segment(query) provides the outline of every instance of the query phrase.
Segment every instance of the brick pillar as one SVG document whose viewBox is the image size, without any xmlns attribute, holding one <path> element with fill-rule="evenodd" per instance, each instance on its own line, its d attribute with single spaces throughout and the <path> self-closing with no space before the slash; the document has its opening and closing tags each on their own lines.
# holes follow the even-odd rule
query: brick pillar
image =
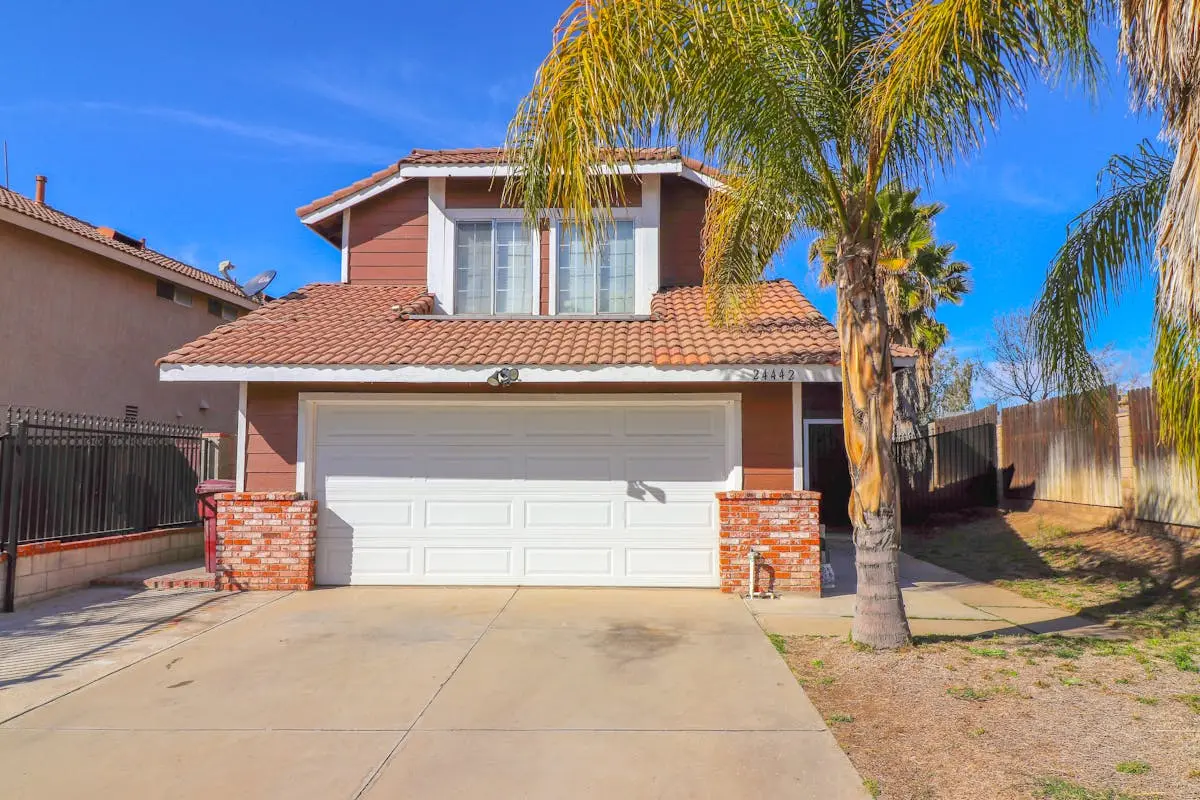
<svg viewBox="0 0 1200 800">
<path fill-rule="evenodd" d="M 1124 393 L 1119 396 L 1116 418 L 1119 450 L 1119 468 L 1123 513 L 1123 524 L 1127 527 L 1134 526 L 1137 515 L 1136 475 L 1134 462 L 1133 439 L 1128 394 Z"/>
<path fill-rule="evenodd" d="M 819 491 L 733 491 L 718 493 L 720 526 L 720 570 L 722 591 L 743 594 L 748 592 L 748 560 L 751 548 L 755 548 L 761 558 L 755 581 L 756 589 L 777 591 L 819 593 L 821 588 L 820 567 Z"/>
<path fill-rule="evenodd" d="M 217 557 L 216 588 L 227 590 L 306 590 L 314 587 L 317 519 L 317 503 L 296 492 L 244 492 L 217 494 Z"/>
</svg>

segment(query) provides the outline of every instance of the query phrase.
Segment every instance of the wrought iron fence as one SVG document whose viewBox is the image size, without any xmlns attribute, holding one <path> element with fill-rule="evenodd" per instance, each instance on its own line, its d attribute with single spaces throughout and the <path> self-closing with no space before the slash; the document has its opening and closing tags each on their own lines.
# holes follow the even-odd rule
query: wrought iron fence
<svg viewBox="0 0 1200 800">
<path fill-rule="evenodd" d="M 970 506 L 997 506 L 996 447 L 996 425 L 993 421 L 954 429 L 938 431 L 925 436 L 893 443 L 900 481 L 901 507 L 904 521 L 921 521 L 934 512 L 956 510 Z"/>
<path fill-rule="evenodd" d="M 216 448 L 203 437 L 200 428 L 145 421 L 133 421 L 18 407 L 0 408 L 0 539 L 8 556 L 9 573 L 6 590 L 11 590 L 18 544 L 51 540 L 80 540 L 163 528 L 191 526 L 199 522 L 194 491 L 198 482 L 216 474 Z"/>
</svg>

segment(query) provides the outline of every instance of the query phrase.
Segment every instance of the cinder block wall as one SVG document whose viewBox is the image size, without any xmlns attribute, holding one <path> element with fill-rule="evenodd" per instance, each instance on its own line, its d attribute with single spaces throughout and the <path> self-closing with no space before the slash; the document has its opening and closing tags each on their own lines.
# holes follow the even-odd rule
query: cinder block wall
<svg viewBox="0 0 1200 800">
<path fill-rule="evenodd" d="M 51 541 L 20 545 L 16 565 L 15 601 L 18 606 L 44 599 L 63 592 L 87 586 L 94 579 L 157 564 L 199 558 L 203 556 L 203 531 L 199 528 L 158 530 L 82 541 Z M 4 572 L 0 569 L 0 589 L 3 588 Z"/>
</svg>

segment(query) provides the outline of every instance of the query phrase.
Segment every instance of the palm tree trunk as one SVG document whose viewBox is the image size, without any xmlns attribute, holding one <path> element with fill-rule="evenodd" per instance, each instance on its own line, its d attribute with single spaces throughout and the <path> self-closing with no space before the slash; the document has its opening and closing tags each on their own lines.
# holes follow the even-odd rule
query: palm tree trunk
<svg viewBox="0 0 1200 800">
<path fill-rule="evenodd" d="M 894 393 L 889 329 L 885 314 L 885 302 L 875 277 L 875 247 L 851 233 L 839 242 L 837 290 L 838 331 L 840 336 L 844 434 L 853 487 L 849 510 L 856 552 L 857 591 L 852 634 L 854 641 L 878 648 L 894 648 L 907 643 L 911 637 L 899 584 L 899 548 L 900 540 L 897 477 L 892 448 Z"/>
</svg>

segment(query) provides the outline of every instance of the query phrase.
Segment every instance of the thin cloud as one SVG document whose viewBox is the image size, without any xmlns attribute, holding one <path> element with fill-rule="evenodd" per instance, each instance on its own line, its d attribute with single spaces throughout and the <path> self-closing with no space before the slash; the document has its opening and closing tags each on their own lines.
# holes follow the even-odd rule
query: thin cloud
<svg viewBox="0 0 1200 800">
<path fill-rule="evenodd" d="M 137 106 L 105 101 L 86 101 L 69 103 L 40 102 L 16 106 L 0 107 L 9 112 L 26 112 L 71 114 L 86 112 L 142 117 L 188 127 L 212 131 L 233 137 L 256 142 L 321 160 L 357 164 L 375 164 L 394 160 L 394 149 L 360 141 L 329 137 L 284 127 L 253 123 L 226 117 L 185 109 L 162 106 Z"/>
<path fill-rule="evenodd" d="M 394 156 L 391 149 L 363 142 L 326 137 L 283 127 L 257 124 L 183 109 L 156 106 L 136 107 L 118 104 L 89 102 L 81 105 L 86 109 L 130 114 L 159 119 L 183 125 L 216 131 L 244 139 L 265 143 L 281 148 L 304 151 L 328 160 L 352 163 L 377 163 L 390 160 Z"/>
<path fill-rule="evenodd" d="M 1031 181 L 1026 168 L 1009 165 L 1002 172 L 998 187 L 1000 197 L 1007 202 L 1030 209 L 1050 213 L 1059 213 L 1070 210 L 1074 207 L 1074 199 L 1058 188 L 1047 189 L 1037 185 L 1037 180 Z"/>
</svg>

